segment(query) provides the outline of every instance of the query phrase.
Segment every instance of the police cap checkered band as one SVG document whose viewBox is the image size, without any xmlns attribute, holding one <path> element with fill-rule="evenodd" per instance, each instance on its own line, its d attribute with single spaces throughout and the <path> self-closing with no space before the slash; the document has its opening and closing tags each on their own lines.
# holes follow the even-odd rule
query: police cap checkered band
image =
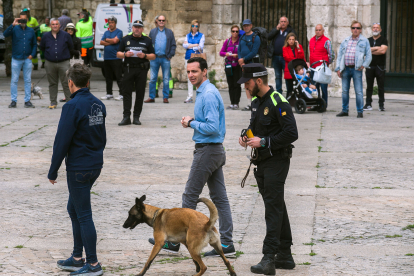
<svg viewBox="0 0 414 276">
<path fill-rule="evenodd" d="M 139 20 L 135 20 L 133 23 L 133 26 L 136 27 L 144 27 L 143 22 Z"/>
<path fill-rule="evenodd" d="M 241 77 L 238 81 L 239 84 L 242 84 L 248 81 L 252 78 L 260 77 L 263 76 L 268 75 L 268 73 L 266 69 L 262 64 L 258 63 L 252 63 L 250 64 L 244 65 L 243 68 L 242 79 Z"/>
</svg>

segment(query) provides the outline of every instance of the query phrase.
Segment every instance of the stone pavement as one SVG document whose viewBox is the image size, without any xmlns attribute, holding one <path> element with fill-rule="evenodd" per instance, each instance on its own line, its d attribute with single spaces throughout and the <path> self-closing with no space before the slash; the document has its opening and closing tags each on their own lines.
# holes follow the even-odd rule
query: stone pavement
<svg viewBox="0 0 414 276">
<path fill-rule="evenodd" d="M 413 206 L 414 200 L 412 169 L 414 164 L 413 95 L 386 95 L 386 112 L 372 111 L 364 113 L 364 119 L 356 119 L 355 99 L 350 102 L 350 117 L 342 118 L 334 117 L 341 108 L 341 99 L 330 97 L 328 111 L 323 114 L 308 112 L 302 115 L 295 114 L 299 130 L 299 136 L 286 185 L 286 202 L 292 227 L 294 242 L 292 249 L 297 266 L 291 271 L 277 270 L 277 275 L 414 275 L 414 257 L 405 254 L 414 254 L 414 230 L 402 228 L 414 224 Z M 182 128 L 179 121 L 182 116 L 193 114 L 193 104 L 184 104 L 186 91 L 176 91 L 169 104 L 163 104 L 159 98 L 155 104 L 145 104 L 140 126 L 117 127 L 117 123 L 122 119 L 122 102 L 105 101 L 108 113 L 106 126 L 108 139 L 102 173 L 92 191 L 94 218 L 98 233 L 98 257 L 108 275 L 135 275 L 140 271 L 152 248 L 147 239 L 152 236 L 152 229 L 142 224 L 132 231 L 123 229 L 122 225 L 136 196 L 147 195 L 147 203 L 164 208 L 180 207 L 183 189 L 188 176 L 193 150 L 192 131 Z M 4 67 L 0 66 L 0 237 L 0 275 L 68 275 L 56 269 L 56 260 L 68 257 L 71 251 L 71 223 L 66 211 L 67 193 L 64 164 L 59 172 L 58 183 L 53 186 L 47 180 L 54 138 L 61 110 L 48 110 L 47 82 L 44 70 L 34 72 L 33 80 L 43 88 L 45 99 L 32 99 L 35 109 L 23 109 L 23 86 L 19 85 L 18 109 L 7 109 L 10 102 L 9 80 L 4 75 Z M 236 143 L 241 129 L 247 126 L 249 116 L 247 112 L 225 110 L 227 132 L 224 144 L 228 156 L 224 171 L 234 222 L 234 242 L 240 256 L 230 260 L 238 275 L 251 275 L 250 267 L 261 259 L 261 246 L 265 231 L 263 203 L 251 173 L 244 189 L 239 187 L 248 165 L 246 155 L 250 154 Z M 194 275 L 195 269 L 186 249 L 182 249 L 178 255 L 160 253 L 146 275 Z M 208 268 L 206 275 L 228 275 L 224 265 L 219 258 L 203 258 Z M 105 82 L 98 69 L 94 69 L 92 92 L 99 97 L 104 95 Z M 228 92 L 221 91 L 225 104 L 229 104 Z M 199 211 L 209 214 L 205 206 L 200 204 Z M 243 94 L 241 107 L 247 103 Z M 207 188 L 202 195 L 209 197 Z"/>
</svg>

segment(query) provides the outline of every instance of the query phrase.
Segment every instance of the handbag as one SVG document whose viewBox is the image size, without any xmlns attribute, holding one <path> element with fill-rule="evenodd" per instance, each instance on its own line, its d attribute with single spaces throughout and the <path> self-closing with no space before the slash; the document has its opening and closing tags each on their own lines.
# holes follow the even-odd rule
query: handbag
<svg viewBox="0 0 414 276">
<path fill-rule="evenodd" d="M 75 57 L 74 55 L 72 59 L 70 59 L 70 64 L 71 68 L 74 64 L 84 64 L 84 60 L 81 58 L 81 54 L 79 51 L 79 59 L 75 59 Z"/>
<path fill-rule="evenodd" d="M 207 58 L 206 53 L 200 52 L 197 53 L 196 51 L 196 53 L 192 53 L 191 56 L 191 58 L 196 57 L 200 57 L 206 60 L 207 62 Z"/>
<path fill-rule="evenodd" d="M 311 64 L 310 69 L 310 70 L 314 71 L 314 74 L 312 80 L 315 82 L 323 84 L 331 84 L 332 72 L 324 60 L 319 60 L 321 61 L 317 61 Z M 320 63 L 318 62 L 322 62 L 323 63 L 314 69 L 311 67 L 315 64 Z"/>
</svg>

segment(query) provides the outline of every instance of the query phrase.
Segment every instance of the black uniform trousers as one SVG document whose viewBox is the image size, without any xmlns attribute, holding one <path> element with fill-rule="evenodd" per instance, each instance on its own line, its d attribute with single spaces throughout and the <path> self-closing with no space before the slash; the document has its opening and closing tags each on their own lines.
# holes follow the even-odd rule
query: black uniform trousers
<svg viewBox="0 0 414 276">
<path fill-rule="evenodd" d="M 147 78 L 148 69 L 140 68 L 130 68 L 124 67 L 124 75 L 122 83 L 123 95 L 124 117 L 130 117 L 131 113 L 132 101 L 132 92 L 135 91 L 136 95 L 133 116 L 139 118 L 141 114 L 142 110 L 143 102 L 144 97 Z"/>
<path fill-rule="evenodd" d="M 121 90 L 122 84 L 122 61 L 121 59 L 117 59 L 115 60 L 104 60 L 104 68 L 106 84 L 106 90 L 108 95 L 113 95 L 113 81 L 115 75 L 117 83 L 119 90 L 119 94 L 122 95 L 122 88 Z"/>
<path fill-rule="evenodd" d="M 281 155 L 274 155 L 274 156 L 260 162 L 254 172 L 257 183 L 264 202 L 265 208 L 266 234 L 263 244 L 262 253 L 265 254 L 276 254 L 280 252 L 289 251 L 292 244 L 292 235 L 287 211 L 284 199 L 284 187 L 286 178 L 288 174 L 290 163 L 290 158 L 282 158 Z"/>
<path fill-rule="evenodd" d="M 367 82 L 366 97 L 366 102 L 367 106 L 372 104 L 372 99 L 374 80 L 376 77 L 378 87 L 379 105 L 382 106 L 385 100 L 384 97 L 384 91 L 385 71 L 385 67 L 383 66 L 374 66 L 370 68 L 366 68 L 366 78 Z"/>
<path fill-rule="evenodd" d="M 242 76 L 242 71 L 241 67 L 238 65 L 234 67 L 232 67 L 232 71 L 233 75 L 231 76 L 226 76 L 229 89 L 229 91 L 230 101 L 232 105 L 239 105 L 240 100 L 241 96 L 241 85 L 237 83 L 238 81 Z"/>
</svg>

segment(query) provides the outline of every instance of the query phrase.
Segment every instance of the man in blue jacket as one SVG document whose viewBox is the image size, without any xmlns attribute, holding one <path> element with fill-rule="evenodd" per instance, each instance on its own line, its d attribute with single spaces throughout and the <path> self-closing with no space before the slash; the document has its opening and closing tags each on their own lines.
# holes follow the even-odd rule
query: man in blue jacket
<svg viewBox="0 0 414 276">
<path fill-rule="evenodd" d="M 257 34 L 253 33 L 252 28 L 253 28 L 252 23 L 250 19 L 245 19 L 243 22 L 243 29 L 245 32 L 245 34 L 241 36 L 238 49 L 238 59 L 239 57 L 238 64 L 242 67 L 246 64 L 252 63 L 254 58 L 258 53 L 260 46 L 261 42 L 260 38 Z M 241 111 L 250 111 L 252 106 L 248 105 Z M 250 94 L 246 91 L 246 95 L 250 103 L 251 99 Z"/>
<path fill-rule="evenodd" d="M 151 38 L 155 51 L 156 59 L 150 61 L 151 74 L 149 86 L 149 99 L 146 100 L 145 103 L 151 103 L 155 102 L 156 91 L 156 87 L 158 76 L 159 68 L 162 67 L 163 81 L 163 103 L 169 103 L 168 99 L 169 97 L 169 84 L 170 62 L 171 58 L 175 55 L 176 45 L 174 34 L 171 29 L 165 28 L 166 17 L 162 15 L 159 15 L 157 21 L 158 26 L 150 31 L 149 36 Z"/>
<path fill-rule="evenodd" d="M 20 18 L 16 18 L 12 24 L 4 31 L 4 37 L 12 36 L 12 64 L 11 91 L 11 103 L 8 108 L 16 108 L 17 102 L 17 88 L 20 72 L 23 68 L 24 85 L 25 89 L 24 106 L 26 108 L 34 108 L 35 106 L 30 102 L 31 96 L 31 87 L 32 59 L 37 54 L 37 42 L 35 33 L 33 29 L 27 26 L 27 16 L 25 12 L 20 12 Z"/>
<path fill-rule="evenodd" d="M 66 162 L 66 171 L 69 193 L 67 208 L 72 222 L 74 245 L 72 255 L 67 259 L 58 261 L 57 266 L 63 270 L 74 271 L 69 275 L 102 275 L 103 271 L 97 259 L 96 250 L 97 237 L 92 215 L 90 195 L 90 190 L 100 174 L 103 164 L 103 152 L 106 142 L 106 134 L 105 125 L 106 109 L 104 104 L 91 93 L 87 87 L 91 76 L 91 71 L 86 65 L 76 64 L 68 69 L 67 76 L 72 99 L 63 106 L 57 132 L 54 143 L 52 160 L 48 176 L 49 180 L 52 184 L 56 183 L 59 169 L 64 158 Z M 83 248 L 85 248 L 86 256 L 86 263 L 82 258 Z"/>
<path fill-rule="evenodd" d="M 348 37 L 341 43 L 337 58 L 335 71 L 337 72 L 339 78 L 342 78 L 342 111 L 335 116 L 340 117 L 348 116 L 349 106 L 349 91 L 351 78 L 353 80 L 356 97 L 357 118 L 363 118 L 363 107 L 364 103 L 363 96 L 362 72 L 364 68 L 369 68 L 372 58 L 369 40 L 361 34 L 362 30 L 362 24 L 354 19 L 351 26 L 352 35 Z"/>
</svg>

